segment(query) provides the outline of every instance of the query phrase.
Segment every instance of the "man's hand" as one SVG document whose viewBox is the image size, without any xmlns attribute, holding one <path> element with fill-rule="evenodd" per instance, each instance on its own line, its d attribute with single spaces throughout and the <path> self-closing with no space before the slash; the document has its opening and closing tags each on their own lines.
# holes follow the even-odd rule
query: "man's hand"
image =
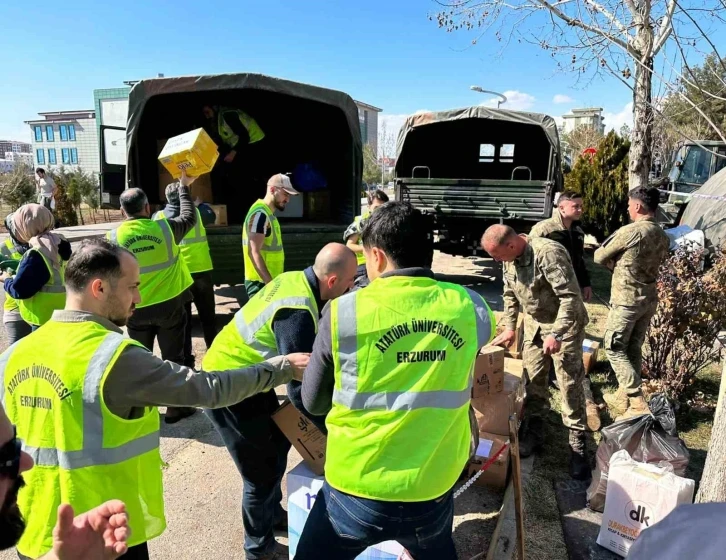
<svg viewBox="0 0 726 560">
<path fill-rule="evenodd" d="M 560 351 L 561 347 L 561 342 L 555 339 L 554 335 L 549 335 L 544 339 L 543 346 L 543 351 L 545 355 L 552 355 Z"/>
<path fill-rule="evenodd" d="M 303 381 L 303 374 L 309 362 L 310 357 L 310 353 L 293 353 L 286 356 L 286 358 L 293 368 L 293 379 L 299 381 Z"/>
<path fill-rule="evenodd" d="M 3 284 L 5 280 L 12 277 L 13 276 L 6 271 L 2 271 L 4 272 L 0 273 L 0 282 L 3 282 Z"/>
<path fill-rule="evenodd" d="M 586 302 L 590 302 L 592 298 L 592 288 L 590 287 L 586 287 L 582 289 L 582 296 L 584 301 Z"/>
<path fill-rule="evenodd" d="M 502 346 L 507 347 L 511 346 L 514 341 L 515 337 L 515 331 L 511 329 L 507 328 L 501 334 L 494 338 L 490 344 L 496 346 Z"/>
<path fill-rule="evenodd" d="M 129 536 L 128 519 L 124 502 L 117 500 L 111 500 L 89 511 L 74 518 L 73 508 L 67 504 L 60 505 L 57 514 L 57 522 L 53 532 L 53 551 L 43 559 L 52 560 L 115 560 L 127 552 L 128 548 L 126 541 Z"/>
<path fill-rule="evenodd" d="M 198 178 L 196 177 L 192 177 L 187 175 L 186 170 L 182 169 L 182 173 L 179 181 L 182 186 L 188 187 Z"/>
<path fill-rule="evenodd" d="M 231 163 L 234 161 L 236 154 L 236 150 L 232 150 L 224 157 L 224 161 L 227 163 Z"/>
</svg>

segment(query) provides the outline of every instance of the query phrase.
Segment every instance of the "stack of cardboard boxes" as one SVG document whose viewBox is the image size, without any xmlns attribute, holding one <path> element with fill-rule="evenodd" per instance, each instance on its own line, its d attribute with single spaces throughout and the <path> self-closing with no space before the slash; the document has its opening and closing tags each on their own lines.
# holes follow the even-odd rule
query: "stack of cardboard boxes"
<svg viewBox="0 0 726 560">
<path fill-rule="evenodd" d="M 471 402 L 475 412 L 479 431 L 479 443 L 475 458 L 470 462 L 467 475 L 472 476 L 492 457 L 502 448 L 509 437 L 509 416 L 514 413 L 521 417 L 524 401 L 523 369 L 521 360 L 505 357 L 506 351 L 502 348 L 489 346 L 482 349 L 475 364 L 474 379 Z M 498 488 L 504 488 L 507 479 L 509 460 L 508 448 L 497 458 L 477 480 L 475 484 Z M 521 342 L 521 332 L 518 337 Z"/>
</svg>

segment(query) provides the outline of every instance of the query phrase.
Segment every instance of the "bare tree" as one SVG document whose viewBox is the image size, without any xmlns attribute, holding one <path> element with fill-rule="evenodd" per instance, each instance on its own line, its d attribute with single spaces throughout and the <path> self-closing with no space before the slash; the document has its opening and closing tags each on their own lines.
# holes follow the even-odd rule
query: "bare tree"
<svg viewBox="0 0 726 560">
<path fill-rule="evenodd" d="M 570 132 L 563 135 L 563 139 L 568 145 L 572 152 L 572 159 L 573 163 L 584 154 L 582 152 L 588 148 L 595 148 L 603 138 L 603 134 L 599 130 L 587 125 L 581 125 Z"/>
<path fill-rule="evenodd" d="M 436 19 L 440 27 L 448 31 L 467 30 L 478 33 L 473 43 L 490 30 L 505 47 L 511 40 L 531 42 L 551 53 L 560 68 L 576 72 L 580 78 L 606 73 L 616 77 L 633 92 L 633 123 L 629 167 L 629 188 L 647 185 L 652 161 L 652 137 L 656 117 L 666 118 L 654 102 L 654 82 L 658 83 L 667 95 L 677 95 L 694 111 L 700 114 L 715 131 L 718 127 L 678 85 L 680 78 L 689 79 L 689 57 L 717 52 L 709 36 L 715 36 L 714 29 L 722 24 L 726 5 L 722 0 L 459 0 L 449 3 L 439 2 L 443 9 L 429 19 Z"/>
<path fill-rule="evenodd" d="M 378 134 L 378 156 L 382 163 L 382 177 L 381 181 L 384 185 L 387 181 L 387 177 L 385 173 L 385 166 L 387 161 L 395 157 L 396 147 L 396 138 L 393 131 L 389 130 L 387 122 L 383 121 L 379 127 Z"/>
</svg>

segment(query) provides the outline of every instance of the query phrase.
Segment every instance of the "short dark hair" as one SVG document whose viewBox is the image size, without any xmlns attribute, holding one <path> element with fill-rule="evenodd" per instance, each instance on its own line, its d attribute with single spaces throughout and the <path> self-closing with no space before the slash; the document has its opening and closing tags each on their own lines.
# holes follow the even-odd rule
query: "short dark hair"
<svg viewBox="0 0 726 560">
<path fill-rule="evenodd" d="M 432 268 L 434 248 L 433 243 L 433 225 L 429 217 L 424 215 L 409 203 L 396 201 L 392 201 L 384 204 L 373 213 L 366 223 L 361 234 L 364 247 L 368 248 L 375 247 L 383 250 L 397 268 L 421 267 Z"/>
<path fill-rule="evenodd" d="M 660 200 L 660 194 L 657 188 L 653 187 L 637 187 L 629 192 L 628 197 L 631 199 L 638 200 L 646 209 L 650 213 L 656 213 Z"/>
<path fill-rule="evenodd" d="M 144 191 L 138 188 L 131 188 L 124 191 L 120 196 L 120 204 L 127 215 L 133 216 L 142 213 L 148 201 L 148 199 Z"/>
<path fill-rule="evenodd" d="M 383 191 L 379 189 L 376 190 L 367 194 L 368 204 L 372 204 L 376 200 L 380 201 L 381 203 L 385 203 L 389 202 L 389 198 L 387 194 Z"/>
<path fill-rule="evenodd" d="M 558 199 L 558 205 L 560 201 L 568 200 L 582 199 L 582 195 L 573 190 L 567 189 L 562 191 Z"/>
<path fill-rule="evenodd" d="M 98 278 L 109 280 L 113 283 L 122 275 L 120 258 L 122 253 L 127 253 L 133 256 L 127 249 L 101 238 L 102 239 L 87 239 L 82 242 L 78 249 L 74 251 L 65 269 L 65 281 L 66 287 L 70 292 L 81 293 L 93 279 Z"/>
<path fill-rule="evenodd" d="M 36 173 L 41 173 L 45 174 L 45 170 L 44 169 L 39 167 L 39 168 L 36 169 Z"/>
</svg>

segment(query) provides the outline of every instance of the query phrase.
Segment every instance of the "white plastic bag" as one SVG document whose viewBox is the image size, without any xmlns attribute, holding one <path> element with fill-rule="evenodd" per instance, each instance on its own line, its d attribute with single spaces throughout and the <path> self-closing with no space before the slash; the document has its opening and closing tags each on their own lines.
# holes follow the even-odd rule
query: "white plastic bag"
<svg viewBox="0 0 726 560">
<path fill-rule="evenodd" d="M 632 460 L 627 451 L 621 450 L 611 456 L 605 504 L 600 532 L 597 540 L 598 544 L 622 556 L 627 556 L 629 549 L 642 530 L 651 527 L 664 518 L 679 505 L 692 502 L 695 485 L 694 481 L 673 474 L 673 467 L 665 462 L 658 465 L 642 463 Z"/>
</svg>

